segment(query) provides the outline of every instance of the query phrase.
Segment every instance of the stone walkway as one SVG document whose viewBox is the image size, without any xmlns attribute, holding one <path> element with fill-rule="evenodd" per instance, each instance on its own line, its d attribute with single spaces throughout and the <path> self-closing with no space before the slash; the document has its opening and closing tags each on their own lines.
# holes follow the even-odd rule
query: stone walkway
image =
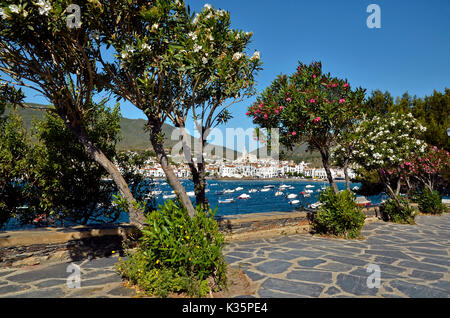
<svg viewBox="0 0 450 318">
<path fill-rule="evenodd" d="M 315 237 L 308 235 L 295 235 L 231 243 L 226 246 L 226 259 L 230 265 L 242 268 L 245 272 L 257 285 L 254 297 L 443 297 L 450 298 L 450 213 L 443 216 L 418 216 L 416 226 L 376 222 L 366 225 L 363 232 L 364 240 L 352 241 Z M 124 287 L 118 274 L 114 272 L 113 266 L 118 260 L 117 256 L 77 262 L 81 270 L 81 288 L 69 289 L 66 284 L 67 278 L 72 272 L 67 270 L 68 264 L 60 264 L 44 267 L 38 266 L 19 269 L 0 269 L 0 297 L 130 297 L 135 295 L 134 290 Z M 371 263 L 380 267 L 380 288 L 369 288 L 367 282 L 371 272 L 366 271 Z"/>
</svg>

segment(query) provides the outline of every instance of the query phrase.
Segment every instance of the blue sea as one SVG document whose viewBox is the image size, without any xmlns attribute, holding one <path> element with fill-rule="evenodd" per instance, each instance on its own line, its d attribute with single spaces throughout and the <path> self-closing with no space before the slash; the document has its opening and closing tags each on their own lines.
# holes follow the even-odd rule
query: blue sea
<svg viewBox="0 0 450 318">
<path fill-rule="evenodd" d="M 235 180 L 231 181 L 217 180 L 207 180 L 209 192 L 207 194 L 207 198 L 212 208 L 217 207 L 217 215 L 221 216 L 225 215 L 258 213 L 267 212 L 289 212 L 303 207 L 307 207 L 311 204 L 317 202 L 321 188 L 329 186 L 329 182 L 309 181 L 290 181 L 281 179 L 276 181 L 270 180 Z M 156 199 L 157 204 L 163 204 L 165 200 L 162 198 L 163 194 L 170 194 L 172 189 L 163 181 L 159 181 L 155 186 L 155 190 L 159 190 L 163 193 Z M 189 180 L 181 180 L 187 192 L 194 190 L 193 183 Z M 380 195 L 368 197 L 372 204 L 379 204 L 384 197 Z M 283 190 L 283 196 L 274 196 L 282 184 L 290 187 Z M 217 194 L 225 190 L 234 190 L 239 187 L 244 189 L 231 193 Z M 313 190 L 309 197 L 304 197 L 300 193 L 306 190 Z M 345 189 L 345 182 L 338 182 L 337 185 L 340 190 Z M 238 199 L 238 197 L 245 193 L 251 197 L 247 199 Z M 233 203 L 219 203 L 219 201 L 224 201 L 227 199 L 234 199 Z M 285 196 L 292 194 L 298 195 L 298 197 L 293 199 L 289 199 Z M 265 192 L 260 191 L 267 186 L 273 186 L 269 191 Z M 362 185 L 358 183 L 351 183 L 351 188 Z M 289 204 L 294 200 L 300 200 L 298 204 Z M 249 193 L 250 189 L 255 189 L 259 192 Z M 195 196 L 191 200 L 195 203 Z"/>
<path fill-rule="evenodd" d="M 288 212 L 304 208 L 308 208 L 310 204 L 317 202 L 321 188 L 329 186 L 328 182 L 312 181 L 297 181 L 278 179 L 280 180 L 235 180 L 231 181 L 217 180 L 207 180 L 207 198 L 212 209 L 217 208 L 217 216 L 231 215 L 236 214 L 247 214 L 269 212 Z M 164 180 L 154 180 L 153 185 L 149 191 L 159 191 L 163 192 L 156 198 L 156 205 L 164 204 L 163 194 L 170 195 L 173 189 Z M 34 224 L 22 226 L 16 220 L 12 219 L 3 230 L 15 230 L 35 228 Z M 384 193 L 379 195 L 366 197 L 375 205 L 379 204 L 383 199 L 387 197 Z M 192 180 L 180 180 L 188 193 L 194 189 Z M 116 223 L 126 223 L 129 221 L 127 213 L 123 213 Z M 291 188 L 284 188 L 282 196 L 274 196 L 282 184 Z M 304 197 L 300 193 L 306 190 L 313 190 L 309 197 Z M 345 189 L 345 182 L 337 182 L 337 185 L 340 190 Z M 238 199 L 238 197 L 244 193 L 250 196 L 248 199 Z M 219 201 L 225 201 L 228 199 L 235 199 L 230 203 L 219 203 Z M 234 193 L 230 193 L 220 194 L 225 190 L 235 190 Z M 358 183 L 352 183 L 350 188 L 362 186 Z M 299 196 L 293 199 L 286 198 L 289 194 Z M 265 192 L 260 191 L 268 186 L 274 186 Z M 257 189 L 256 193 L 249 193 L 250 189 Z M 289 203 L 294 200 L 300 201 L 295 204 Z M 195 204 L 195 196 L 190 198 Z M 65 222 L 65 226 L 75 225 Z M 236 190 L 239 186 L 243 190 Z"/>
</svg>

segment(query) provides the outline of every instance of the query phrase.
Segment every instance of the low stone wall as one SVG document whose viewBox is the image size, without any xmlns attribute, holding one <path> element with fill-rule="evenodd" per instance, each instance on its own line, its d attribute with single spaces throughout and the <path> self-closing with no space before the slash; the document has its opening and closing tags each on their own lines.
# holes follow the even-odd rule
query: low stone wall
<svg viewBox="0 0 450 318">
<path fill-rule="evenodd" d="M 246 232 L 252 232 L 256 231 L 267 230 L 289 226 L 304 225 L 309 225 L 308 212 L 274 212 L 272 213 L 260 213 L 241 215 L 234 215 L 224 216 L 217 219 L 221 231 L 226 234 L 238 234 Z"/>
<path fill-rule="evenodd" d="M 76 261 L 88 258 L 110 256 L 112 252 L 121 251 L 124 239 L 134 236 L 135 231 L 134 227 L 122 224 L 113 226 L 80 226 L 69 228 L 50 228 L 21 231 L 12 231 L 0 233 L 0 267 L 30 266 L 40 264 Z"/>
<path fill-rule="evenodd" d="M 80 226 L 69 228 L 50 228 L 20 231 L 0 232 L 0 267 L 29 266 L 40 264 L 75 261 L 89 258 L 109 256 L 114 252 L 120 252 L 123 247 L 123 243 L 126 239 L 128 245 L 136 239 L 136 229 L 128 224 L 105 226 Z M 311 229 L 310 220 L 312 212 L 295 211 L 291 212 L 257 213 L 253 214 L 223 216 L 217 219 L 220 231 L 226 234 L 227 240 L 235 240 L 284 234 L 294 234 L 309 233 Z M 369 207 L 362 210 L 366 217 L 366 222 L 374 221 L 381 218 L 380 207 Z"/>
</svg>

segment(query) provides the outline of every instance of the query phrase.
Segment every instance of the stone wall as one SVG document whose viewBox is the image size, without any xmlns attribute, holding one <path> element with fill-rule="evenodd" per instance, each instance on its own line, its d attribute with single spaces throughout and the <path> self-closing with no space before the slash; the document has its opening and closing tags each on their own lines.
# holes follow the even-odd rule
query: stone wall
<svg viewBox="0 0 450 318">
<path fill-rule="evenodd" d="M 0 233 L 0 267 L 30 266 L 40 264 L 44 264 L 76 261 L 88 258 L 102 257 L 111 255 L 114 252 L 121 252 L 124 240 L 134 237 L 135 232 L 134 228 L 128 225 L 117 225 L 115 226 L 79 226 L 71 228 L 51 228 L 22 231 L 13 231 Z"/>
<path fill-rule="evenodd" d="M 0 232 L 0 267 L 28 266 L 51 263 L 77 261 L 87 258 L 102 257 L 121 252 L 125 241 L 128 246 L 135 243 L 137 236 L 135 228 L 126 224 L 99 226 L 80 226 L 69 228 L 50 228 L 22 231 Z M 292 212 L 279 212 L 224 216 L 217 219 L 221 231 L 230 239 L 247 238 L 251 236 L 267 233 L 271 235 L 305 233 L 310 231 L 310 220 L 312 212 L 296 211 Z M 369 207 L 362 210 L 366 217 L 367 222 L 382 218 L 379 207 Z"/>
</svg>

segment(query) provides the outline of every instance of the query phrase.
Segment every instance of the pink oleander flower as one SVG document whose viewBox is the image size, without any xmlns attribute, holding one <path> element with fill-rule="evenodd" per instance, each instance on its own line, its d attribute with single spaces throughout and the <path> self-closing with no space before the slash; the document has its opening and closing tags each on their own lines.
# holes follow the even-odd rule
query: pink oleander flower
<svg viewBox="0 0 450 318">
<path fill-rule="evenodd" d="M 286 100 L 288 102 L 292 101 L 290 100 L 292 99 L 288 97 Z"/>
<path fill-rule="evenodd" d="M 337 84 L 333 83 L 332 86 L 333 87 L 337 87 Z"/>
<path fill-rule="evenodd" d="M 278 114 L 279 114 L 279 110 L 275 110 L 275 113 Z"/>
<path fill-rule="evenodd" d="M 319 122 L 321 118 L 320 117 L 316 117 L 314 120 L 314 122 Z"/>
<path fill-rule="evenodd" d="M 295 136 L 296 134 L 295 130 L 294 132 L 293 130 L 292 135 Z"/>
<path fill-rule="evenodd" d="M 339 104 L 341 104 L 345 102 L 345 99 L 340 99 L 339 102 Z"/>
<path fill-rule="evenodd" d="M 266 114 L 264 114 L 264 118 L 267 119 L 268 117 L 268 115 Z"/>
<path fill-rule="evenodd" d="M 310 99 L 310 103 L 315 103 L 315 99 Z"/>
<path fill-rule="evenodd" d="M 311 76 L 315 79 L 316 77 L 316 75 Z"/>
<path fill-rule="evenodd" d="M 342 86 L 346 87 L 349 86 L 349 85 L 350 84 L 346 83 Z"/>
<path fill-rule="evenodd" d="M 250 113 L 248 112 L 246 112 L 247 117 Z"/>
<path fill-rule="evenodd" d="M 285 107 L 281 106 L 279 108 L 280 110 L 284 110 L 282 109 Z"/>
</svg>

